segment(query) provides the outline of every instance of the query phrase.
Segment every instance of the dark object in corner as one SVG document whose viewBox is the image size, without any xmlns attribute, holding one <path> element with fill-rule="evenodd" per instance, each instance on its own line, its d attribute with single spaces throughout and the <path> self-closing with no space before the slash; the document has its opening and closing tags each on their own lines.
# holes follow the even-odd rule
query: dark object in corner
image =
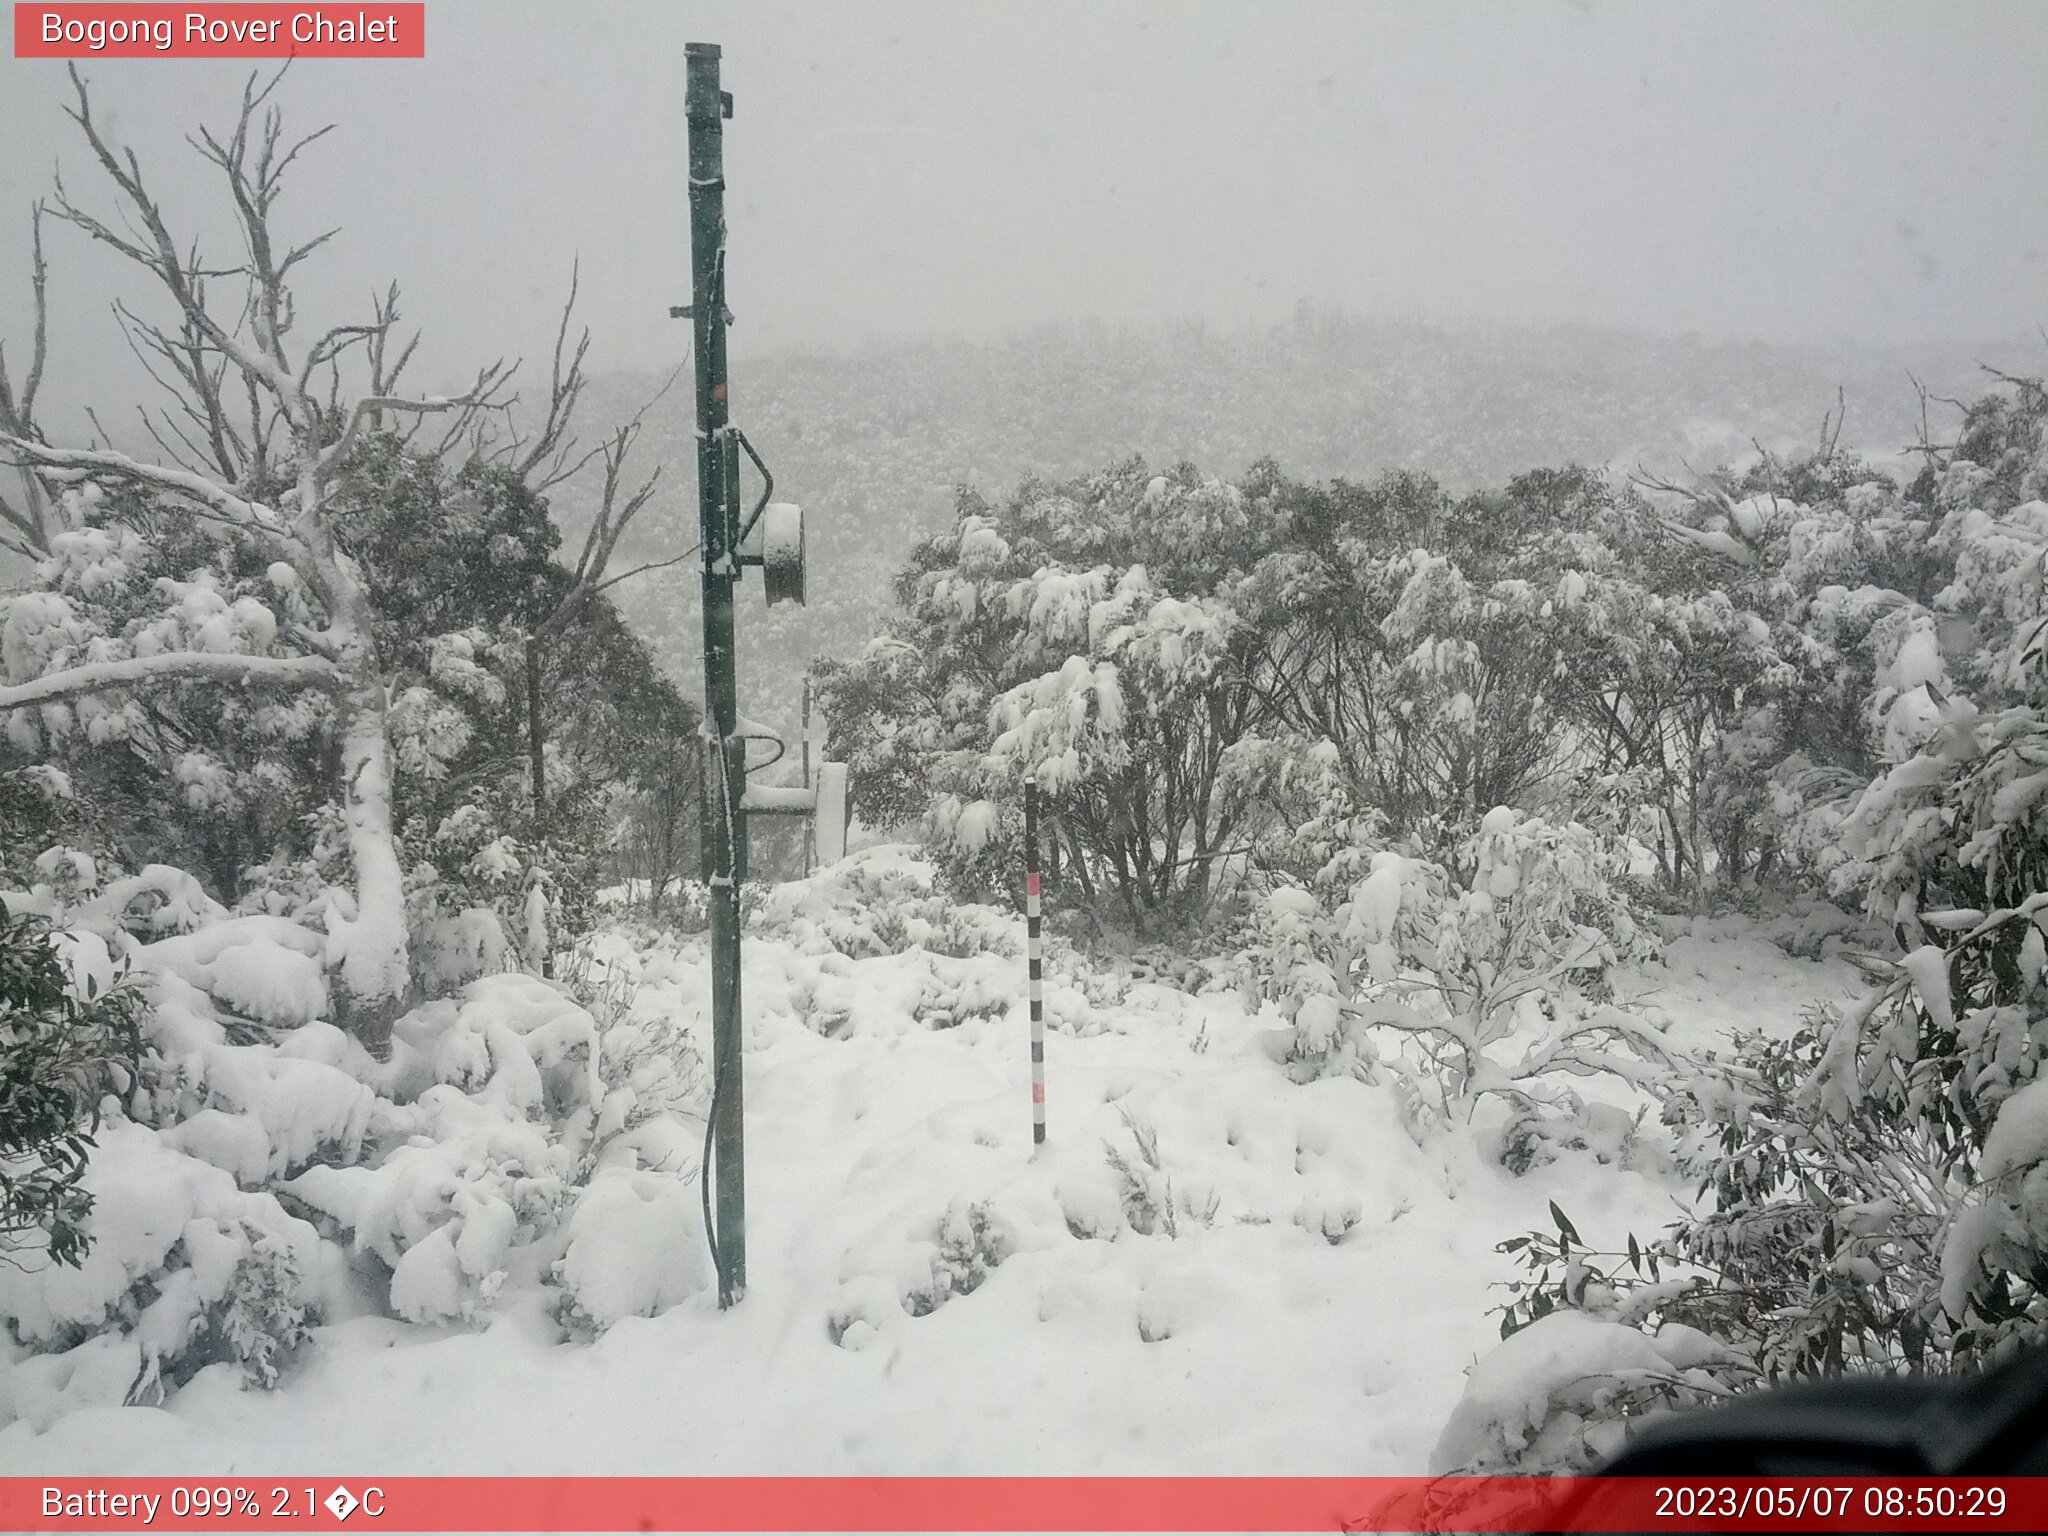
<svg viewBox="0 0 2048 1536">
<path fill-rule="evenodd" d="M 2033 1349 L 1994 1369 L 1955 1377 L 1861 1377 L 1800 1383 L 1741 1398 L 1723 1406 L 1661 1420 L 1646 1427 L 1597 1472 L 1611 1476 L 1933 1476 L 2048 1475 L 2048 1349 Z"/>
</svg>

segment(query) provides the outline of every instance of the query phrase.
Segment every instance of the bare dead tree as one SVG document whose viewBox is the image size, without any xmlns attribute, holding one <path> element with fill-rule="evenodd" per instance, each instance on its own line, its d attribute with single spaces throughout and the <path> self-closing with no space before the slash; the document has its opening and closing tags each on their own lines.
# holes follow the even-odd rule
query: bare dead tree
<svg viewBox="0 0 2048 1536">
<path fill-rule="evenodd" d="M 0 435 L 38 441 L 42 435 L 36 423 L 35 408 L 47 355 L 47 271 L 42 238 L 43 204 L 37 203 L 31 213 L 31 287 L 33 307 L 32 335 L 28 362 L 18 393 L 10 380 L 4 343 L 0 343 Z M 32 558 L 48 553 L 52 502 L 32 468 L 19 466 L 17 493 L 0 495 L 0 545 Z"/>
<path fill-rule="evenodd" d="M 62 447 L 45 441 L 31 414 L 41 360 L 41 327 L 26 384 L 0 423 L 0 453 L 44 492 L 89 480 L 123 487 L 156 505 L 258 544 L 292 569 L 321 604 L 325 627 L 293 630 L 285 640 L 296 654 L 231 656 L 182 651 L 78 661 L 0 687 L 0 712 L 115 689 L 147 689 L 189 679 L 325 689 L 335 697 L 340 725 L 340 790 L 355 881 L 355 912 L 338 926 L 344 1010 L 379 1048 L 411 989 L 402 876 L 393 825 L 387 714 L 391 676 L 378 650 L 365 574 L 338 543 L 338 496 L 353 448 L 387 416 L 448 416 L 456 433 L 503 406 L 510 367 L 493 362 L 461 394 L 405 397 L 392 387 L 412 347 L 388 351 L 398 313 L 395 288 L 375 304 L 369 321 L 335 326 L 304 347 L 296 346 L 292 275 L 334 232 L 294 244 L 280 238 L 273 216 L 290 166 L 327 128 L 288 141 L 271 97 L 284 73 L 248 80 L 231 130 L 190 140 L 225 182 L 243 247 L 242 261 L 216 268 L 176 238 L 133 150 L 111 143 L 95 118 L 87 84 L 73 67 L 74 105 L 67 109 L 117 196 L 114 220 L 88 212 L 59 184 L 48 211 L 143 270 L 171 305 L 172 320 L 157 324 L 122 310 L 126 332 L 179 406 L 157 423 L 169 464 L 152 463 L 106 447 Z M 339 363 L 359 348 L 367 356 L 368 390 L 343 401 Z M 239 295 L 231 312 L 212 302 L 214 284 L 232 285 Z M 229 400 L 246 405 L 248 426 L 230 425 Z M 9 518 L 10 527 L 33 537 L 36 520 Z M 264 484 L 284 477 L 290 484 L 273 493 Z"/>
<path fill-rule="evenodd" d="M 610 566 L 623 534 L 654 497 L 663 473 L 659 465 L 629 490 L 628 465 L 648 413 L 666 394 L 677 375 L 673 374 L 627 423 L 615 429 L 591 451 L 602 475 L 598 509 L 573 568 L 571 585 L 553 611 L 540 624 L 535 633 L 545 643 L 557 638 L 605 591 L 642 574 L 674 565 L 694 554 L 695 546 L 671 557 L 646 562 L 614 574 Z"/>
<path fill-rule="evenodd" d="M 1836 407 L 1830 412 L 1824 413 L 1816 457 L 1824 461 L 1832 460 L 1836 456 L 1842 431 L 1846 422 L 1846 407 L 1845 392 L 1842 386 L 1838 385 Z"/>
<path fill-rule="evenodd" d="M 695 550 L 612 574 L 611 563 L 622 536 L 654 496 L 663 474 L 660 465 L 636 482 L 629 465 L 649 412 L 665 397 L 681 370 L 674 371 L 626 424 L 619 425 L 589 449 L 582 449 L 572 434 L 574 414 L 586 384 L 584 366 L 591 337 L 586 327 L 572 345 L 569 340 L 579 288 L 580 266 L 574 269 L 554 344 L 548 404 L 536 431 L 523 435 L 514 428 L 482 450 L 487 460 L 502 463 L 533 492 L 545 494 L 595 464 L 600 478 L 597 509 L 570 574 L 569 586 L 554 606 L 531 626 L 525 642 L 529 767 L 535 819 L 545 826 L 546 811 L 543 675 L 547 654 L 605 591 L 633 577 L 678 563 Z"/>
<path fill-rule="evenodd" d="M 567 342 L 580 287 L 580 259 L 574 265 L 551 357 L 549 398 L 545 416 L 538 430 L 529 437 L 513 436 L 507 451 L 515 456 L 514 473 L 536 493 L 544 493 L 576 473 L 588 460 L 588 455 L 572 461 L 575 445 L 570 435 L 574 414 L 585 385 L 584 365 L 591 335 L 585 327 L 571 350 Z"/>
<path fill-rule="evenodd" d="M 1918 441 L 1908 446 L 1906 450 L 1920 455 L 1928 468 L 1938 471 L 1945 467 L 1955 448 L 1955 443 L 1942 443 L 1935 440 L 1931 425 L 1931 406 L 1935 404 L 1948 405 L 1962 414 L 1966 409 L 1960 401 L 1935 394 L 1908 369 L 1907 376 L 1915 391 L 1918 403 L 1920 421 Z"/>
</svg>

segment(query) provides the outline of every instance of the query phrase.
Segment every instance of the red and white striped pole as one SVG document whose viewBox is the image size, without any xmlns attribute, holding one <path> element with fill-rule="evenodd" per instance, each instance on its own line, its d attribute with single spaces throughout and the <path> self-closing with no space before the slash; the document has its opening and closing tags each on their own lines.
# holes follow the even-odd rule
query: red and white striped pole
<svg viewBox="0 0 2048 1536">
<path fill-rule="evenodd" d="M 1046 1139 L 1041 937 L 1041 894 L 1038 848 L 1038 788 L 1035 777 L 1027 777 L 1024 784 L 1027 947 L 1032 1097 L 1034 1146 L 1042 1145 Z"/>
</svg>

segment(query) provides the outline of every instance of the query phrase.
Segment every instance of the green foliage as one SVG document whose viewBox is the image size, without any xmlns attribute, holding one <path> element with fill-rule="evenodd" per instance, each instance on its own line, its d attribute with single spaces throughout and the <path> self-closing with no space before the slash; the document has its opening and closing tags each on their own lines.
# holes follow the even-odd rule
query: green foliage
<svg viewBox="0 0 2048 1536">
<path fill-rule="evenodd" d="M 0 901 L 0 1255 L 38 1245 L 59 1264 L 78 1265 L 89 1245 L 84 1223 L 93 1202 L 81 1184 L 100 1117 L 102 1096 L 131 1087 L 139 1050 L 139 995 L 118 981 L 106 989 L 76 988 L 46 923 L 33 915 L 11 911 Z"/>
</svg>

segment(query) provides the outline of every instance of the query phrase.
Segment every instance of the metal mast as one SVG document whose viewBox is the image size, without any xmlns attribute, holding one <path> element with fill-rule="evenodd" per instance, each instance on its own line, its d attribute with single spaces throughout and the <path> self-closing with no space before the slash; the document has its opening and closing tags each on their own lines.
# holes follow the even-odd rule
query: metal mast
<svg viewBox="0 0 2048 1536">
<path fill-rule="evenodd" d="M 714 1251 L 721 1308 L 740 1300 L 746 1281 L 742 1060 L 741 1056 L 739 884 L 745 873 L 745 742 L 739 733 L 734 632 L 734 592 L 739 578 L 738 447 L 729 426 L 722 121 L 731 114 L 731 99 L 720 88 L 720 48 L 715 44 L 686 45 L 689 178 L 701 553 L 707 788 L 703 801 L 702 844 L 709 888 L 712 964 L 712 1101 L 707 1138 L 709 1165 L 700 1176 L 715 1183 Z"/>
</svg>

